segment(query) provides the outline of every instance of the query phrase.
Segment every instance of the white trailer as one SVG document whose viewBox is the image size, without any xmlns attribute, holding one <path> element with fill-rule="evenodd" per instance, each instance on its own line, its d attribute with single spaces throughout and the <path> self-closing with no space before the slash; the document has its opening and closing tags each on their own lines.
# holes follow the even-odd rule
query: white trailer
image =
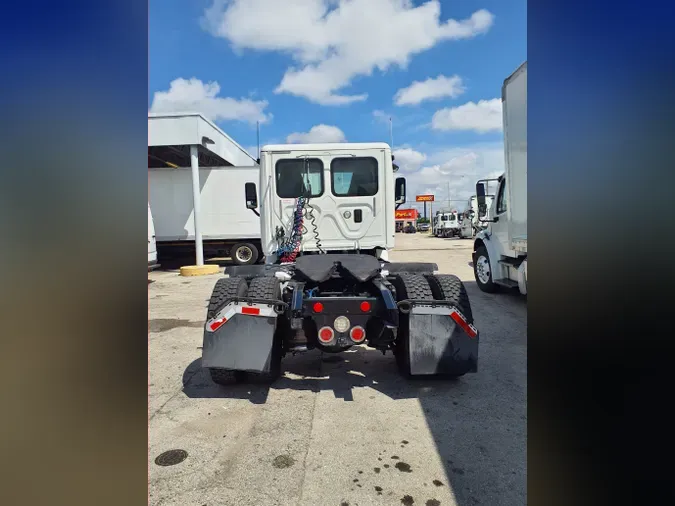
<svg viewBox="0 0 675 506">
<path fill-rule="evenodd" d="M 244 188 L 247 182 L 256 183 L 259 179 L 259 166 L 237 167 L 199 167 L 199 173 L 201 233 L 206 257 L 230 257 L 235 264 L 243 265 L 254 264 L 260 259 L 260 218 L 246 207 Z M 195 245 L 194 212 L 191 172 L 191 168 L 149 168 L 149 203 L 153 214 L 157 246 L 161 257 L 183 256 L 194 253 Z"/>
<path fill-rule="evenodd" d="M 157 259 L 156 237 L 155 235 L 154 222 L 149 203 L 148 204 L 148 271 L 154 270 L 159 267 Z"/>
<path fill-rule="evenodd" d="M 503 82 L 502 94 L 504 142 L 506 172 L 498 179 L 496 199 L 492 203 L 486 229 L 477 234 L 474 244 L 473 261 L 475 278 L 478 285 L 484 292 L 495 292 L 499 286 L 518 287 L 522 294 L 527 294 L 527 62 L 525 62 Z M 476 186 L 477 196 L 479 204 L 485 203 L 486 181 L 479 181 Z"/>
</svg>

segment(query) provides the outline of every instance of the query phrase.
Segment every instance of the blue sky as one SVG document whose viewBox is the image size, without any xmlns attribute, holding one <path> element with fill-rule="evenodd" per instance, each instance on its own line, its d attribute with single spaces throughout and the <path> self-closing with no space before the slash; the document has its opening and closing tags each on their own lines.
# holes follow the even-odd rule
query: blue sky
<svg viewBox="0 0 675 506">
<path fill-rule="evenodd" d="M 149 108 L 156 111 L 200 110 L 243 146 L 255 151 L 257 119 L 261 121 L 261 143 L 316 141 L 389 142 L 388 117 L 393 117 L 395 155 L 409 181 L 409 192 L 434 192 L 438 200 L 469 198 L 476 179 L 503 171 L 502 137 L 499 99 L 503 80 L 526 59 L 526 1 L 468 0 L 459 1 L 355 0 L 166 0 L 150 2 L 149 37 Z M 450 202 L 449 207 L 464 207 L 458 202 Z"/>
</svg>

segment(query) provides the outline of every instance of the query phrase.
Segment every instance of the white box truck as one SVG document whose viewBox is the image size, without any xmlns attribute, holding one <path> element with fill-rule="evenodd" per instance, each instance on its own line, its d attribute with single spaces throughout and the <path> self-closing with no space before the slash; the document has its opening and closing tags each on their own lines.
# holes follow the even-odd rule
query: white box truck
<svg viewBox="0 0 675 506">
<path fill-rule="evenodd" d="M 260 217 L 246 207 L 244 188 L 247 182 L 257 183 L 259 179 L 259 166 L 239 167 L 228 166 L 224 167 L 199 167 L 201 204 L 200 217 L 205 258 L 230 257 L 235 264 L 242 265 L 254 264 L 260 260 Z M 195 254 L 194 212 L 191 173 L 191 168 L 149 168 L 149 202 L 154 222 L 157 247 L 160 258 L 174 258 Z"/>
<path fill-rule="evenodd" d="M 154 227 L 154 223 L 149 202 L 148 204 L 148 271 L 154 270 L 159 267 L 157 260 L 156 238 L 155 233 Z"/>
<path fill-rule="evenodd" d="M 480 289 L 486 292 L 495 292 L 500 286 L 509 287 L 518 287 L 522 294 L 527 294 L 527 62 L 524 62 L 514 73 L 505 80 L 502 89 L 502 97 L 505 164 L 506 171 L 498 179 L 496 198 L 492 202 L 486 229 L 477 234 L 474 243 L 473 261 L 475 278 Z M 486 188 L 487 180 L 477 182 L 476 191 L 479 205 L 485 204 Z"/>
</svg>

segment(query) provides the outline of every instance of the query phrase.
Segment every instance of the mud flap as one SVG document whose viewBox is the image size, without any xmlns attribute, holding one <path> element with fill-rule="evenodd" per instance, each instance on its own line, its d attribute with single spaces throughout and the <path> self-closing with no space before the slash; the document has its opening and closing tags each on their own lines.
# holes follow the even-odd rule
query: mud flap
<svg viewBox="0 0 675 506">
<path fill-rule="evenodd" d="M 462 322 L 463 317 L 456 308 L 444 306 L 423 306 L 413 305 L 409 315 L 409 347 L 410 369 L 411 375 L 443 375 L 456 376 L 471 372 L 477 372 L 477 365 L 479 336 L 476 329 L 464 320 L 461 326 L 456 322 Z"/>
<path fill-rule="evenodd" d="M 206 322 L 204 333 L 202 356 L 202 367 L 255 372 L 269 372 L 277 320 L 277 315 L 271 306 L 253 304 L 249 305 L 240 305 L 231 303 L 226 306 L 212 319 Z"/>
</svg>

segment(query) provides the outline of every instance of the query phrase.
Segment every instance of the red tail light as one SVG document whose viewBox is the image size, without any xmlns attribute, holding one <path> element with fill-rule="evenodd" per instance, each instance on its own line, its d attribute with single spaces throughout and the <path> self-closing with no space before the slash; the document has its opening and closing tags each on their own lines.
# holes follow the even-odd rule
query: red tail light
<svg viewBox="0 0 675 506">
<path fill-rule="evenodd" d="M 242 314 L 255 315 L 259 315 L 260 313 L 260 309 L 261 308 L 244 306 L 241 310 Z"/>
<path fill-rule="evenodd" d="M 362 312 L 369 312 L 371 309 L 371 305 L 368 301 L 364 301 L 360 304 L 360 308 Z"/>
<path fill-rule="evenodd" d="M 316 313 L 320 313 L 323 311 L 324 307 L 322 303 L 318 302 L 316 302 L 313 306 L 313 311 Z"/>
<path fill-rule="evenodd" d="M 332 328 L 327 326 L 321 328 L 318 333 L 318 338 L 321 343 L 326 344 L 327 344 L 333 341 L 334 337 L 334 332 Z"/>
<path fill-rule="evenodd" d="M 364 341 L 365 339 L 365 331 L 363 327 L 359 326 L 356 326 L 351 329 L 350 333 L 350 337 L 352 341 L 356 343 L 360 343 Z"/>
</svg>

